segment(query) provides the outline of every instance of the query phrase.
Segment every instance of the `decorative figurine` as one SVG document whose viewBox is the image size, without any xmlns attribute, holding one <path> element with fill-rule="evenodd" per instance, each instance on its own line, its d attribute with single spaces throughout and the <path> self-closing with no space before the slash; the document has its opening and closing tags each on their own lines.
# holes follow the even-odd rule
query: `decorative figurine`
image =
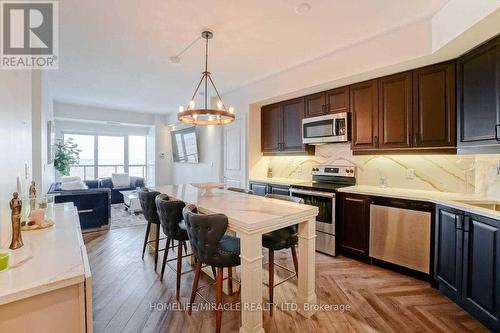
<svg viewBox="0 0 500 333">
<path fill-rule="evenodd" d="M 9 248 L 13 250 L 20 248 L 24 245 L 22 240 L 21 231 L 21 219 L 22 203 L 18 196 L 19 196 L 17 192 L 13 192 L 13 197 L 10 201 L 11 216 L 12 228 L 12 240 Z"/>
<path fill-rule="evenodd" d="M 32 181 L 30 186 L 29 189 L 30 207 L 31 211 L 35 209 L 36 196 L 37 192 L 36 185 L 35 181 Z"/>
</svg>

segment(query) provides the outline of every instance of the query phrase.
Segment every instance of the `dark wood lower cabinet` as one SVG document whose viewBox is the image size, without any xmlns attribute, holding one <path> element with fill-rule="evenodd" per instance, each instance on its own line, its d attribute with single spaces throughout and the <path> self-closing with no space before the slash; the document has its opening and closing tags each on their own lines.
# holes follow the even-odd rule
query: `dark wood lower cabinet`
<svg viewBox="0 0 500 333">
<path fill-rule="evenodd" d="M 354 255 L 360 257 L 368 258 L 369 254 L 369 241 L 370 219 L 370 197 L 361 195 L 345 194 L 339 194 L 337 204 L 339 208 L 340 226 L 338 233 L 340 241 L 339 248 L 341 252 Z"/>
<path fill-rule="evenodd" d="M 437 206 L 436 211 L 435 276 L 441 291 L 465 309 L 493 331 L 500 332 L 500 221 L 442 206 Z"/>
</svg>

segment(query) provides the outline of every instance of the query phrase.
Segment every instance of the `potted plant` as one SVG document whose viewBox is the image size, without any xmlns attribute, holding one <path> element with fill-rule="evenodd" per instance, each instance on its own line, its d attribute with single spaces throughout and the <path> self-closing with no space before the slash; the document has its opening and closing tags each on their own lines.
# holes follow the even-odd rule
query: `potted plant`
<svg viewBox="0 0 500 333">
<path fill-rule="evenodd" d="M 79 163 L 80 159 L 79 155 L 81 151 L 76 143 L 74 143 L 72 138 L 69 138 L 66 142 L 63 140 L 59 140 L 55 145 L 55 149 L 54 168 L 62 175 L 67 177 L 70 173 L 70 167 Z"/>
</svg>

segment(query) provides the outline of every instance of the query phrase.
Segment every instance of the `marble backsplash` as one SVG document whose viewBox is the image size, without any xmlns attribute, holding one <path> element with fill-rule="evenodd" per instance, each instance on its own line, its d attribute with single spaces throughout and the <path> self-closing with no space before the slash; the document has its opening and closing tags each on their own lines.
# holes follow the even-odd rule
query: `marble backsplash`
<svg viewBox="0 0 500 333">
<path fill-rule="evenodd" d="M 330 144 L 316 147 L 316 156 L 264 156 L 250 169 L 250 177 L 265 178 L 268 168 L 272 169 L 273 177 L 311 180 L 311 168 L 316 164 L 353 165 L 357 167 L 357 184 L 362 185 L 371 185 L 378 186 L 383 177 L 388 187 L 392 187 L 462 193 L 473 193 L 491 196 L 500 198 L 500 177 L 497 173 L 497 165 L 500 160 L 500 154 L 496 155 L 377 155 L 353 156 L 349 144 Z"/>
</svg>

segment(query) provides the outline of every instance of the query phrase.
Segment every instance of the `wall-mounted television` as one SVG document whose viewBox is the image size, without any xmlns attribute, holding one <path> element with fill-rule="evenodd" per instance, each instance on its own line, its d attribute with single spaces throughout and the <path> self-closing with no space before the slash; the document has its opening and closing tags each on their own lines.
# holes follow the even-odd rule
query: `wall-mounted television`
<svg viewBox="0 0 500 333">
<path fill-rule="evenodd" d="M 173 131 L 171 131 L 171 138 L 173 157 L 174 162 L 189 163 L 198 163 L 199 159 L 197 141 L 196 129 L 195 125 L 190 127 L 181 129 Z"/>
</svg>

